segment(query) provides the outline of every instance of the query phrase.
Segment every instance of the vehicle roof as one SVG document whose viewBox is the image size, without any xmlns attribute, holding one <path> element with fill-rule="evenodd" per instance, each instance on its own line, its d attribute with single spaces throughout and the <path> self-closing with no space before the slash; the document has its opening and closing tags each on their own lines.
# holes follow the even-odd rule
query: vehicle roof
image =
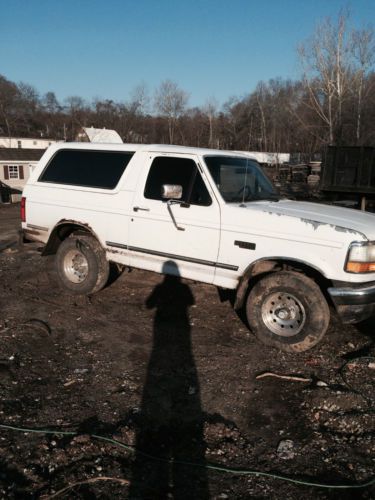
<svg viewBox="0 0 375 500">
<path fill-rule="evenodd" d="M 64 149 L 102 150 L 115 151 L 136 151 L 157 152 L 161 152 L 183 154 L 194 154 L 202 156 L 207 155 L 227 155 L 243 157 L 249 156 L 244 153 L 226 150 L 202 148 L 174 145 L 152 144 L 138 144 L 126 143 L 122 144 L 104 143 L 66 142 L 64 143 L 59 143 L 51 145 L 50 148 L 55 150 Z"/>
</svg>

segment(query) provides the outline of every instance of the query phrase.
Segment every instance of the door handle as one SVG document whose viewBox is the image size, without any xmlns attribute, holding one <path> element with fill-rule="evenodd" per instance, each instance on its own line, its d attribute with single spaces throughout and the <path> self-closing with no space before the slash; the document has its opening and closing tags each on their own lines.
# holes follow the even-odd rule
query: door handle
<svg viewBox="0 0 375 500">
<path fill-rule="evenodd" d="M 150 209 L 148 208 L 136 206 L 134 208 L 133 206 L 133 211 L 137 212 L 140 211 L 150 211 Z"/>
</svg>

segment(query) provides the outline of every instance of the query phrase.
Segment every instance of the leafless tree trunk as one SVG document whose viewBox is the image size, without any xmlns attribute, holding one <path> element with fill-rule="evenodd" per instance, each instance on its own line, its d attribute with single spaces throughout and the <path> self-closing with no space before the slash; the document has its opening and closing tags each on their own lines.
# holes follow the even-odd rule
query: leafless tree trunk
<svg viewBox="0 0 375 500">
<path fill-rule="evenodd" d="M 354 31 L 352 35 L 352 47 L 353 55 L 356 65 L 355 72 L 355 76 L 357 104 L 356 131 L 356 138 L 357 144 L 360 142 L 361 134 L 362 108 L 363 104 L 364 85 L 366 74 L 371 67 L 375 59 L 375 48 L 374 31 L 372 27 L 367 29 L 359 30 Z"/>
<path fill-rule="evenodd" d="M 208 145 L 211 149 L 215 146 L 214 133 L 214 123 L 217 112 L 218 103 L 217 103 L 216 99 L 212 98 L 209 98 L 206 102 L 205 106 L 204 107 L 204 111 L 208 118 L 209 122 L 209 134 Z"/>
<path fill-rule="evenodd" d="M 251 113 L 250 118 L 250 120 L 248 136 L 248 143 L 247 150 L 249 151 L 251 150 L 252 138 L 253 120 L 253 116 Z"/>
<path fill-rule="evenodd" d="M 351 66 L 350 55 L 350 48 L 346 26 L 347 15 L 341 14 L 338 19 L 337 25 L 333 25 L 330 19 L 327 19 L 319 25 L 312 38 L 299 47 L 299 56 L 303 69 L 303 80 L 309 95 L 309 106 L 326 125 L 328 130 L 329 143 L 333 143 L 342 133 L 342 122 L 343 104 L 350 91 Z"/>
<path fill-rule="evenodd" d="M 169 80 L 162 82 L 155 95 L 155 106 L 158 111 L 167 118 L 168 125 L 169 141 L 171 145 L 173 143 L 175 127 L 178 118 L 183 112 L 186 106 L 188 99 L 188 95 L 184 90 L 180 89 L 176 83 Z"/>
<path fill-rule="evenodd" d="M 256 95 L 257 103 L 258 105 L 261 117 L 261 132 L 263 151 L 267 151 L 267 132 L 266 121 L 263 103 L 264 97 L 264 85 L 262 82 L 257 86 Z"/>
</svg>

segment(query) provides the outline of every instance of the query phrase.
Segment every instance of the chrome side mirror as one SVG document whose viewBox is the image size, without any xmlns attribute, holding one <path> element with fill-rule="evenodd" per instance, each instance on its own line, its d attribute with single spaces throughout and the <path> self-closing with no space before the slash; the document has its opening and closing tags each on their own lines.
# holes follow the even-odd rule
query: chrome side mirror
<svg viewBox="0 0 375 500">
<path fill-rule="evenodd" d="M 164 184 L 166 185 L 162 185 L 162 190 L 161 195 L 163 199 L 172 199 L 179 200 L 182 198 L 183 190 L 181 185 L 176 185 Z"/>
</svg>

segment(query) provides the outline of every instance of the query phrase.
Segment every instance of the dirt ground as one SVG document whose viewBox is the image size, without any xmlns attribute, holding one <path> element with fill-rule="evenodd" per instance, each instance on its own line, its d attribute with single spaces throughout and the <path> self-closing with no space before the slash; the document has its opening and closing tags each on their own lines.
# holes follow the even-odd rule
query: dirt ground
<svg viewBox="0 0 375 500">
<path fill-rule="evenodd" d="M 216 288 L 188 281 L 182 281 L 140 271 L 125 272 L 102 291 L 90 297 L 76 297 L 58 287 L 52 257 L 41 257 L 36 244 L 18 247 L 19 206 L 0 206 L 0 424 L 18 427 L 61 432 L 54 434 L 23 432 L 0 428 L 0 498 L 170 499 L 235 499 L 250 498 L 319 499 L 374 498 L 374 485 L 363 489 L 326 489 L 287 482 L 278 478 L 228 472 L 225 468 L 265 472 L 305 482 L 340 485 L 358 485 L 374 478 L 375 440 L 374 394 L 375 390 L 375 320 L 354 326 L 342 326 L 334 316 L 326 337 L 318 347 L 301 354 L 286 354 L 260 344 Z M 264 372 L 302 377 L 309 381 L 288 380 L 269 376 L 257 379 Z M 116 440 L 132 448 L 128 448 L 108 440 Z"/>
</svg>

